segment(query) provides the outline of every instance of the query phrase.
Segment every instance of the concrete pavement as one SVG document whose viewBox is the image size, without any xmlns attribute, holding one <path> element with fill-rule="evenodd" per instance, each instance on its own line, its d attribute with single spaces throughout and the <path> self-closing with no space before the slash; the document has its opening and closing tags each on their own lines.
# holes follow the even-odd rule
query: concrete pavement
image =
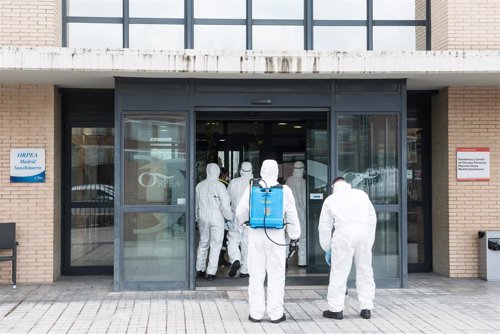
<svg viewBox="0 0 500 334">
<path fill-rule="evenodd" d="M 355 333 L 500 333 L 500 282 L 487 282 L 477 279 L 451 279 L 433 274 L 409 274 L 409 289 L 378 289 L 371 321 L 360 318 L 354 291 L 350 291 L 351 297 L 342 321 L 323 318 L 321 312 L 327 308 L 326 298 L 327 286 L 309 286 L 287 287 L 285 301 L 286 321 L 279 324 L 271 324 L 268 319 L 257 324 L 248 321 L 247 287 L 201 288 L 195 291 L 113 292 L 111 277 L 63 277 L 53 285 L 19 285 L 16 291 L 8 285 L 0 285 L 0 333 L 192 333 L 330 333 L 334 332 Z"/>
</svg>

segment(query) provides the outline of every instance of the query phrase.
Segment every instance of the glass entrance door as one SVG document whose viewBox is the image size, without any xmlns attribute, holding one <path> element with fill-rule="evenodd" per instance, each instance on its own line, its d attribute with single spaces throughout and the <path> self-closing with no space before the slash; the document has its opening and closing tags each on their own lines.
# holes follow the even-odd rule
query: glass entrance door
<svg viewBox="0 0 500 334">
<path fill-rule="evenodd" d="M 337 116 L 337 153 L 338 161 L 337 165 L 338 175 L 346 178 L 353 188 L 361 189 L 367 193 L 374 205 L 377 215 L 377 224 L 375 242 L 373 248 L 373 263 L 375 279 L 393 279 L 401 277 L 400 258 L 401 247 L 399 243 L 401 230 L 399 213 L 400 207 L 400 167 L 399 144 L 399 120 L 398 115 L 357 115 L 345 114 Z"/>
<path fill-rule="evenodd" d="M 110 127 L 97 127 L 72 125 L 68 129 L 66 140 L 71 142 L 71 145 L 66 145 L 66 157 L 71 157 L 65 163 L 65 170 L 68 171 L 64 191 L 64 200 L 65 210 L 63 227 L 65 232 L 63 274 L 112 274 L 114 255 L 113 249 L 114 245 L 114 129 Z"/>
<path fill-rule="evenodd" d="M 160 115 L 124 115 L 122 126 L 123 136 L 123 153 L 121 167 L 121 183 L 120 200 L 123 205 L 120 258 L 121 269 L 120 271 L 122 288 L 129 289 L 141 288 L 188 289 L 188 237 L 186 231 L 186 219 L 188 207 L 187 156 L 187 115 L 183 113 L 165 113 Z"/>
<path fill-rule="evenodd" d="M 324 253 L 319 243 L 318 227 L 320 215 L 323 203 L 330 192 L 329 171 L 329 137 L 326 120 L 323 122 L 308 122 L 307 131 L 306 161 L 307 193 L 307 236 L 308 272 L 327 272 L 328 268 L 324 260 Z"/>
</svg>

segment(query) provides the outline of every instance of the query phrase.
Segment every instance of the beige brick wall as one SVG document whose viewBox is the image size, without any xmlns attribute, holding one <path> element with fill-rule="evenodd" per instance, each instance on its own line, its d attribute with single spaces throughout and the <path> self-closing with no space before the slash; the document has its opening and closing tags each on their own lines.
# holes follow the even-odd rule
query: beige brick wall
<svg viewBox="0 0 500 334">
<path fill-rule="evenodd" d="M 0 45 L 27 46 L 62 46 L 62 0 L 0 0 Z"/>
<path fill-rule="evenodd" d="M 432 127 L 432 221 L 433 268 L 434 272 L 449 276 L 449 232 L 448 181 L 449 177 L 448 158 L 448 90 L 446 89 L 441 91 L 433 97 L 432 106 L 432 117 L 431 121 Z"/>
<path fill-rule="evenodd" d="M 500 49 L 500 0 L 433 0 L 431 5 L 432 27 L 432 50 L 468 50 L 472 49 L 483 50 L 496 50 Z"/>
<path fill-rule="evenodd" d="M 433 220 L 434 271 L 454 277 L 479 277 L 478 261 L 479 242 L 477 234 L 478 230 L 500 230 L 500 150 L 497 145 L 500 141 L 500 87 L 465 87 L 461 88 L 449 88 L 440 92 L 434 99 L 433 110 Z M 490 182 L 457 182 L 456 177 L 456 150 L 460 147 L 489 147 L 491 151 L 490 156 Z M 443 152 L 443 147 L 447 141 L 447 152 Z M 449 264 L 445 261 L 449 251 Z M 443 180 L 448 180 L 447 184 L 443 184 Z M 449 243 L 446 239 L 449 234 Z M 443 161 L 446 156 L 448 161 Z"/>
<path fill-rule="evenodd" d="M 0 221 L 8 222 L 12 221 L 17 223 L 17 239 L 19 243 L 18 254 L 18 283 L 37 282 L 47 283 L 53 282 L 59 273 L 60 245 L 60 147 L 57 138 L 60 126 L 59 114 L 56 107 L 57 94 L 54 87 L 47 85 L 0 85 Z M 46 183 L 10 183 L 10 148 L 45 148 L 46 156 Z M 0 283 L 10 282 L 10 263 L 4 262 L 0 264 Z"/>
</svg>

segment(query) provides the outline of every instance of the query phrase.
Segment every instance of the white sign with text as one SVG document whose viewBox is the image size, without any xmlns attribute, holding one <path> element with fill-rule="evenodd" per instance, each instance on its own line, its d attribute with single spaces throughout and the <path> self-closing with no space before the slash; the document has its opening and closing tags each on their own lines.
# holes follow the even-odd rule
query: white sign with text
<svg viewBox="0 0 500 334">
<path fill-rule="evenodd" d="M 457 181 L 490 181 L 490 148 L 457 148 Z"/>
<path fill-rule="evenodd" d="M 45 182 L 45 149 L 23 148 L 25 149 L 11 149 L 10 156 L 10 181 L 13 182 L 34 183 L 41 182 Z"/>
</svg>

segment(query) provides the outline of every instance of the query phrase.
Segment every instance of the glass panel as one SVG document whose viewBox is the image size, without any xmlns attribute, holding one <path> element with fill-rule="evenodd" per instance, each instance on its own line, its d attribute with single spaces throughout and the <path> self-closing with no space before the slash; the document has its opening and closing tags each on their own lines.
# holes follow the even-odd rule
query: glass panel
<svg viewBox="0 0 500 334">
<path fill-rule="evenodd" d="M 407 143 L 407 152 L 408 168 L 407 166 L 408 201 L 423 201 L 422 192 L 422 128 L 408 128 Z"/>
<path fill-rule="evenodd" d="M 172 114 L 162 116 L 126 116 L 124 122 L 124 205 L 184 205 L 186 201 L 186 118 L 184 114 Z"/>
<path fill-rule="evenodd" d="M 423 207 L 413 207 L 409 206 L 408 209 L 408 263 L 425 263 L 425 235 Z"/>
<path fill-rule="evenodd" d="M 124 0 L 67 0 L 67 10 L 68 16 L 79 16 L 102 17 L 122 17 L 123 13 L 122 5 Z"/>
<path fill-rule="evenodd" d="M 184 18 L 184 0 L 129 0 L 129 9 L 130 17 L 135 18 Z"/>
<path fill-rule="evenodd" d="M 425 27 L 400 27 L 374 26 L 374 43 L 373 47 L 375 51 L 403 51 L 426 50 Z"/>
<path fill-rule="evenodd" d="M 208 18 L 225 19 L 223 18 L 232 19 L 246 19 L 246 0 L 194 0 L 194 18 Z"/>
<path fill-rule="evenodd" d="M 397 204 L 399 191 L 398 132 L 398 116 L 376 115 L 340 115 L 338 119 L 337 129 L 338 169 L 341 175 L 355 188 L 365 191 L 370 197 L 374 204 Z"/>
<path fill-rule="evenodd" d="M 184 26 L 180 25 L 158 25 L 148 24 L 144 25 L 138 24 L 130 24 L 130 48 L 155 49 L 184 49 Z"/>
<path fill-rule="evenodd" d="M 194 25 L 194 43 L 195 49 L 206 50 L 218 50 L 235 49 L 246 50 L 246 26 L 212 25 Z"/>
<path fill-rule="evenodd" d="M 373 0 L 373 16 L 375 20 L 425 20 L 426 16 L 426 0 Z"/>
<path fill-rule="evenodd" d="M 373 248 L 373 261 L 372 259 L 375 279 L 391 278 L 400 278 L 400 272 L 399 237 L 398 218 L 398 214 L 395 212 L 377 212 L 377 222 L 375 242 Z"/>
<path fill-rule="evenodd" d="M 314 6 L 313 11 L 315 20 L 367 20 L 367 4 L 366 0 L 314 0 Z"/>
<path fill-rule="evenodd" d="M 71 159 L 71 198 L 72 202 L 98 203 L 105 202 L 114 203 L 114 128 L 72 128 Z"/>
<path fill-rule="evenodd" d="M 114 209 L 110 207 L 108 208 L 71 208 L 71 266 L 112 266 L 114 258 Z"/>
<path fill-rule="evenodd" d="M 185 281 L 187 277 L 186 226 L 184 213 L 126 213 L 124 217 L 123 236 L 123 249 L 124 281 Z"/>
<path fill-rule="evenodd" d="M 87 23 L 68 23 L 68 46 L 78 48 L 121 48 L 123 44 L 122 35 L 122 24 L 109 24 Z"/>
<path fill-rule="evenodd" d="M 366 32 L 366 27 L 344 27 L 318 26 L 314 28 L 314 50 L 333 51 L 364 51 L 367 49 Z"/>
<path fill-rule="evenodd" d="M 304 50 L 304 28 L 301 26 L 253 26 L 253 50 Z"/>
<path fill-rule="evenodd" d="M 314 123 L 307 132 L 307 161 L 306 166 L 308 202 L 307 236 L 308 262 L 309 265 L 318 265 L 326 267 L 324 259 L 324 253 L 319 244 L 318 228 L 319 218 L 324 200 L 329 194 L 328 170 L 329 162 L 329 148 L 328 141 L 329 139 L 326 122 Z"/>
<path fill-rule="evenodd" d="M 254 19 L 303 19 L 304 15 L 304 0 L 253 0 L 252 5 L 252 14 Z"/>
</svg>

